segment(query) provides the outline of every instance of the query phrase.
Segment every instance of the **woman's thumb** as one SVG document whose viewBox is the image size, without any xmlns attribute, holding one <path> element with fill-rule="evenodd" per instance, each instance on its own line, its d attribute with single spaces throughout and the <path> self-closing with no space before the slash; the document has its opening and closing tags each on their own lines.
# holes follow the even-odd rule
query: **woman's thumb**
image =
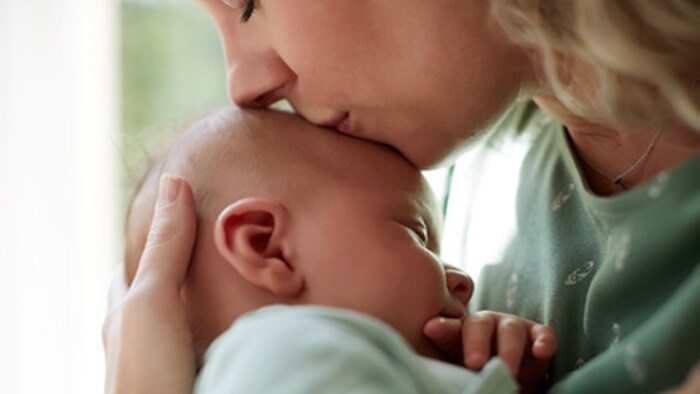
<svg viewBox="0 0 700 394">
<path fill-rule="evenodd" d="M 150 229 L 134 282 L 156 277 L 169 283 L 179 285 L 183 282 L 191 256 L 193 246 L 196 234 L 196 213 L 191 189 L 185 180 L 165 173 L 160 179 L 158 195 Z"/>
</svg>

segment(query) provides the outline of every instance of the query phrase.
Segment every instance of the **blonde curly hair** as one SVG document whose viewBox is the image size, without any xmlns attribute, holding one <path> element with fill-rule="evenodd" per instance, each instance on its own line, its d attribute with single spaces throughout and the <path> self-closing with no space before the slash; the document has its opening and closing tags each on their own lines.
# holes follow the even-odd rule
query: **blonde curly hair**
<svg viewBox="0 0 700 394">
<path fill-rule="evenodd" d="M 515 43 L 535 50 L 544 71 L 546 85 L 562 104 L 574 112 L 585 117 L 601 113 L 608 119 L 638 124 L 661 123 L 679 119 L 700 132 L 700 0 L 493 0 L 492 8 L 495 18 Z M 582 63 L 593 72 L 598 84 L 590 90 L 591 80 L 569 68 L 574 62 Z"/>
</svg>

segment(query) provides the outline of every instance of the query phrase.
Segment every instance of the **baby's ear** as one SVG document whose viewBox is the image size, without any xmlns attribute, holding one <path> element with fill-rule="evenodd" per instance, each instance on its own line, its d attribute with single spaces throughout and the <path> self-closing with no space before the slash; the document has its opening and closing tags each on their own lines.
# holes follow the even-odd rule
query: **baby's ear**
<svg viewBox="0 0 700 394">
<path fill-rule="evenodd" d="M 249 198 L 233 203 L 225 208 L 218 217 L 214 233 L 217 250 L 224 259 L 236 269 L 240 276 L 255 285 L 263 288 L 280 297 L 291 298 L 300 294 L 304 284 L 304 277 L 285 259 L 283 244 L 288 235 L 289 217 L 287 209 L 278 202 L 259 198 Z"/>
</svg>

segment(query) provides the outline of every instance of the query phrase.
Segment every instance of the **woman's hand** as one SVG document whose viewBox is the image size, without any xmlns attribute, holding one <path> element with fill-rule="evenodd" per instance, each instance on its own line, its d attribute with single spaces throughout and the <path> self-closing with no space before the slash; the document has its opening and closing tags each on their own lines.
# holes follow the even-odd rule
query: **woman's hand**
<svg viewBox="0 0 700 394">
<path fill-rule="evenodd" d="M 115 277 L 110 291 L 108 312 L 103 328 L 103 339 L 106 355 L 106 393 L 192 393 L 196 370 L 196 363 L 190 331 L 180 293 L 190 259 L 196 232 L 196 218 L 191 189 L 184 180 L 165 175 L 161 177 L 158 198 L 148 238 L 132 285 L 128 289 L 123 271 Z"/>
<path fill-rule="evenodd" d="M 517 316 L 495 312 L 481 311 L 458 319 L 436 318 L 429 321 L 423 331 L 446 355 L 451 360 L 462 363 L 467 368 L 478 371 L 494 356 L 499 356 L 517 379 L 523 392 L 540 391 L 546 383 L 546 374 L 552 358 L 558 346 L 555 334 L 551 328 Z"/>
</svg>

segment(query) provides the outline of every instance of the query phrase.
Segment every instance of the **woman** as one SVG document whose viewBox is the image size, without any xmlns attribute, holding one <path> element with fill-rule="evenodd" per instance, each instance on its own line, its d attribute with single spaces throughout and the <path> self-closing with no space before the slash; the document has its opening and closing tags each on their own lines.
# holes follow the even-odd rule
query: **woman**
<svg viewBox="0 0 700 394">
<path fill-rule="evenodd" d="M 552 386 L 563 391 L 657 391 L 679 384 L 700 356 L 700 347 L 694 331 L 700 322 L 700 183 L 696 175 L 700 169 L 700 2 L 689 0 L 668 1 L 450 0 L 431 2 L 421 0 L 247 1 L 199 0 L 216 21 L 225 46 L 231 99 L 241 106 L 264 107 L 284 97 L 307 121 L 346 133 L 392 145 L 420 168 L 429 168 L 455 157 L 474 135 L 492 126 L 488 141 L 524 140 L 529 144 L 518 190 L 518 233 L 507 248 L 503 262 L 486 271 L 476 289 L 483 289 L 478 306 L 518 314 L 552 325 L 560 337 L 560 349 L 551 371 Z M 154 278 L 147 290 L 126 297 L 161 300 L 176 293 L 187 263 L 174 264 L 189 254 L 194 225 L 188 203 L 171 205 L 156 217 L 151 246 L 142 259 L 141 277 Z M 459 343 L 506 328 L 496 320 L 476 316 L 462 322 L 434 322 L 427 331 L 447 351 L 460 352 Z M 152 347 L 172 350 L 176 360 L 192 360 L 183 343 L 184 324 L 170 336 L 154 329 Z M 110 345 L 130 353 L 138 342 L 112 324 L 105 325 L 120 345 Z M 130 354 L 110 350 L 110 371 L 118 375 Z M 130 314 L 114 311 L 112 321 L 128 322 Z M 543 113 L 557 122 L 543 122 Z"/>
</svg>

